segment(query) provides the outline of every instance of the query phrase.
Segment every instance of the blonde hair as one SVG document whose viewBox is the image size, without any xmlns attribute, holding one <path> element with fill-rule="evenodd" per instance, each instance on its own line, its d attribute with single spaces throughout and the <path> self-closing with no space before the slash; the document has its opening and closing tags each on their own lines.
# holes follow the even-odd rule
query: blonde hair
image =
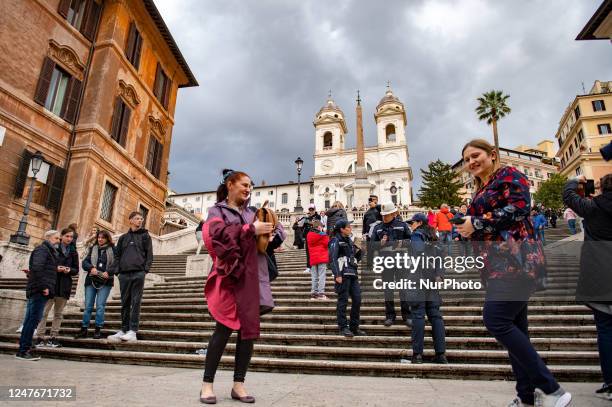
<svg viewBox="0 0 612 407">
<path fill-rule="evenodd" d="M 463 155 L 465 151 L 468 147 L 471 147 L 485 151 L 488 156 L 492 155 L 495 151 L 495 147 L 486 140 L 482 139 L 473 139 L 464 145 L 461 154 L 463 161 Z M 499 161 L 499 157 L 496 156 L 493 160 L 493 173 L 502 166 Z M 485 183 L 480 178 L 475 176 L 475 185 L 478 191 L 483 185 Z"/>
<path fill-rule="evenodd" d="M 332 206 L 332 208 L 335 208 L 344 209 L 344 205 L 339 201 L 335 201 Z"/>
</svg>

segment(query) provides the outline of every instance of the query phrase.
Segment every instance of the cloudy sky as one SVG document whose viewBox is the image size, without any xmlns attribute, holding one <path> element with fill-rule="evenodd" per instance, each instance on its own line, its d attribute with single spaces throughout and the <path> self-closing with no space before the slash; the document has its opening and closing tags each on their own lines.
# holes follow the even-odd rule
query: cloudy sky
<svg viewBox="0 0 612 407">
<path fill-rule="evenodd" d="M 222 168 L 243 169 L 257 182 L 282 183 L 296 179 L 294 160 L 298 155 L 305 159 L 304 170 L 307 179 L 313 174 L 314 132 L 312 121 L 331 89 L 335 100 L 345 112 L 349 130 L 348 147 L 354 146 L 356 88 L 362 91 L 366 145 L 376 144 L 374 108 L 384 94 L 387 81 L 407 108 L 407 140 L 416 186 L 420 185 L 420 170 L 434 159 L 456 162 L 462 145 L 472 137 L 492 137 L 490 128 L 474 116 L 475 98 L 494 87 L 510 94 L 511 115 L 499 124 L 501 146 L 533 145 L 545 138 L 553 139 L 561 115 L 574 96 L 591 87 L 595 79 L 612 80 L 612 45 L 606 41 L 577 41 L 573 40 L 600 4 L 602 0 L 538 0 L 534 1 L 436 0 L 382 1 L 364 0 L 251 1 L 217 0 L 154 0 L 201 86 L 179 90 L 170 160 L 171 187 L 179 193 L 216 189 Z"/>
</svg>

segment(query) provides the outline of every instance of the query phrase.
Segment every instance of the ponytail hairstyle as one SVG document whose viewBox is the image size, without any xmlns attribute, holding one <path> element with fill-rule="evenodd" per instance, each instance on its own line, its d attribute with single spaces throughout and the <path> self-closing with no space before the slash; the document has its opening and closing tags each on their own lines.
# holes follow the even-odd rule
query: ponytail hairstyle
<svg viewBox="0 0 612 407">
<path fill-rule="evenodd" d="M 240 171 L 236 171 L 229 169 L 224 169 L 222 172 L 223 177 L 221 182 L 216 192 L 216 202 L 218 203 L 223 201 L 227 199 L 228 195 L 228 184 L 237 182 L 241 178 L 244 176 L 248 177 L 248 174 Z"/>
<path fill-rule="evenodd" d="M 485 151 L 490 157 L 495 151 L 495 147 L 487 141 L 483 139 L 473 139 L 464 145 L 461 154 L 463 161 L 463 154 L 468 147 L 471 147 Z M 499 157 L 495 157 L 493 160 L 493 172 L 494 172 L 501 167 Z M 484 182 L 478 177 L 474 177 L 476 189 L 479 190 L 483 186 Z"/>
</svg>

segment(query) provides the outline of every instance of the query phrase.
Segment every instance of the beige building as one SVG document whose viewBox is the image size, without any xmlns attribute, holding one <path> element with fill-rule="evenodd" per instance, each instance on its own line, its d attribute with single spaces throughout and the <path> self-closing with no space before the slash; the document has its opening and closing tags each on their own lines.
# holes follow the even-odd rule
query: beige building
<svg viewBox="0 0 612 407">
<path fill-rule="evenodd" d="M 559 145 L 559 149 L 556 155 L 559 160 L 561 174 L 569 177 L 584 175 L 589 179 L 599 179 L 604 175 L 612 172 L 612 163 L 604 161 L 600 153 L 599 149 L 612 141 L 612 81 L 604 82 L 597 80 L 587 95 L 576 95 L 573 101 L 566 109 L 560 121 L 556 137 Z"/>
<path fill-rule="evenodd" d="M 604 0 L 600 6 L 576 38 L 576 40 L 612 40 L 612 0 Z"/>
<path fill-rule="evenodd" d="M 513 166 L 522 172 L 528 177 L 530 184 L 530 192 L 532 199 L 534 194 L 543 182 L 547 180 L 554 174 L 558 172 L 556 163 L 554 147 L 554 142 L 550 140 L 544 140 L 533 147 L 521 145 L 514 149 L 509 149 L 500 147 L 500 161 L 502 165 Z M 466 171 L 463 164 L 463 159 L 451 166 L 464 186 L 459 191 L 459 195 L 466 203 L 470 203 L 473 195 L 476 191 L 473 177 Z"/>
</svg>

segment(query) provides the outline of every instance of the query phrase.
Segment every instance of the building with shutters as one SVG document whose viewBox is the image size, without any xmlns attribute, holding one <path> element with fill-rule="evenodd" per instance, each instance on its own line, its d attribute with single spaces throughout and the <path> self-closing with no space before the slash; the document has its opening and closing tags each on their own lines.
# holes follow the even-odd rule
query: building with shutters
<svg viewBox="0 0 612 407">
<path fill-rule="evenodd" d="M 79 223 L 79 234 L 84 235 L 94 225 L 115 232 L 127 230 L 129 212 L 139 210 L 146 216 L 146 226 L 155 234 L 159 233 L 167 192 L 167 168 L 178 88 L 197 86 L 197 82 L 152 0 L 7 0 L 0 3 L 0 149 L 0 241 L 6 241 L 17 229 L 31 184 L 30 156 L 38 150 L 46 160 L 34 183 L 27 231 L 35 244 L 47 229 L 63 227 L 73 222 Z"/>
</svg>

